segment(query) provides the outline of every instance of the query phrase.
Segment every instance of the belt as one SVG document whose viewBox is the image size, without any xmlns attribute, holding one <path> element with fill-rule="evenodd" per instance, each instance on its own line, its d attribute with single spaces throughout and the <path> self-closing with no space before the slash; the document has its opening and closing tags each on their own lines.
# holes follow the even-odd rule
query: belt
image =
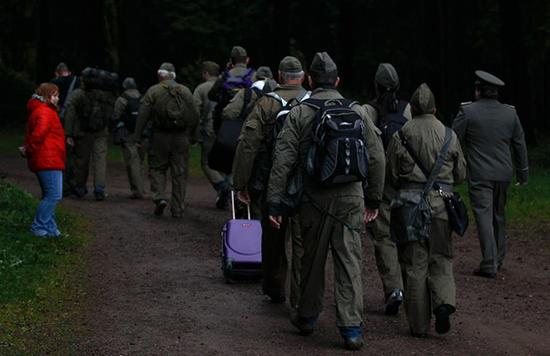
<svg viewBox="0 0 550 356">
<path fill-rule="evenodd" d="M 403 182 L 405 183 L 401 183 L 399 189 L 424 190 L 425 186 L 426 186 L 426 182 L 422 183 L 418 182 Z M 436 182 L 434 185 L 433 190 L 440 190 L 435 187 L 439 187 L 442 191 L 452 193 L 453 191 L 453 185 L 451 184 Z"/>
</svg>

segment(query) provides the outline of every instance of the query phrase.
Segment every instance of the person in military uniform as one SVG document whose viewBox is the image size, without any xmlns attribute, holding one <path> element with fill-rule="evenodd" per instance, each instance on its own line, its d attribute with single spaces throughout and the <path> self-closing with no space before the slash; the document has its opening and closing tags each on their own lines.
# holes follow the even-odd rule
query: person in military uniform
<svg viewBox="0 0 550 356">
<path fill-rule="evenodd" d="M 495 278 L 497 272 L 503 264 L 506 252 L 505 206 L 508 188 L 513 177 L 513 168 L 515 164 L 518 184 L 526 184 L 528 179 L 528 160 L 523 128 L 514 107 L 498 102 L 499 87 L 504 86 L 504 82 L 490 73 L 476 70 L 475 94 L 476 102 L 462 103 L 453 123 L 453 128 L 461 141 L 466 154 L 468 165 L 468 180 L 470 200 L 476 221 L 481 249 L 482 259 L 478 268 L 473 271 L 476 276 Z M 516 152 L 512 160 L 510 147 Z"/>
<path fill-rule="evenodd" d="M 175 82 L 176 76 L 174 64 L 164 62 L 157 71 L 159 83 L 149 88 L 141 100 L 139 115 L 133 140 L 139 142 L 145 126 L 151 119 L 153 132 L 150 143 L 149 164 L 152 197 L 155 204 L 154 214 L 158 216 L 162 215 L 167 205 L 167 198 L 165 194 L 167 169 L 169 169 L 172 181 L 172 191 L 170 204 L 172 217 L 181 219 L 183 212 L 188 170 L 189 148 L 190 137 L 194 135 L 199 119 L 199 115 L 191 91 L 185 86 Z M 181 122 L 174 118 L 172 113 L 176 104 L 179 111 L 183 112 L 184 118 Z"/>
<path fill-rule="evenodd" d="M 239 90 L 223 110 L 222 115 L 222 120 L 226 120 L 245 119 L 252 110 L 252 109 L 260 97 L 267 93 L 271 92 L 277 85 L 273 79 L 273 75 L 270 68 L 266 66 L 260 66 L 255 73 L 255 79 L 250 88 L 243 88 Z"/>
<path fill-rule="evenodd" d="M 452 262 L 453 252 L 451 233 L 446 207 L 440 192 L 434 189 L 426 194 L 432 216 L 429 238 L 425 240 L 409 241 L 405 236 L 396 236 L 399 258 L 404 279 L 405 295 L 404 305 L 411 334 L 417 337 L 425 337 L 428 332 L 432 311 L 435 315 L 436 321 L 435 328 L 438 333 L 446 333 L 450 327 L 450 316 L 455 310 L 455 287 Z M 442 148 L 447 128 L 435 116 L 435 99 L 429 87 L 424 82 L 413 94 L 411 100 L 413 118 L 402 127 L 401 131 L 415 155 L 425 168 L 431 171 Z M 399 190 L 392 203 L 392 207 L 409 192 L 424 190 L 427 179 L 399 138 L 399 134 L 395 133 L 390 142 L 387 152 L 387 170 L 388 180 L 395 189 Z M 453 185 L 464 181 L 466 174 L 466 163 L 456 134 L 452 133 L 448 152 L 435 180 L 444 193 L 451 193 Z"/>
<path fill-rule="evenodd" d="M 208 156 L 215 140 L 215 136 L 213 128 L 212 115 L 214 107 L 217 104 L 208 98 L 208 94 L 217 78 L 219 73 L 219 65 L 210 61 L 205 61 L 203 64 L 202 77 L 204 81 L 195 88 L 193 95 L 200 115 L 199 131 L 199 140 L 201 143 L 201 166 L 205 175 L 214 188 L 218 193 L 226 188 L 226 182 L 224 174 L 209 167 L 208 162 Z"/>
<path fill-rule="evenodd" d="M 298 210 L 304 254 L 301 260 L 300 296 L 297 313 L 291 320 L 303 335 L 310 335 L 314 330 L 316 321 L 323 308 L 326 260 L 329 248 L 332 252 L 334 264 L 336 314 L 338 327 L 343 338 L 345 348 L 355 350 L 362 348 L 363 298 L 361 276 L 362 249 L 360 232 L 364 223 L 374 220 L 378 213 L 378 208 L 382 195 L 385 171 L 385 156 L 379 132 L 360 105 L 353 105 L 352 109 L 364 120 L 364 137 L 369 155 L 368 187 L 359 182 L 345 183 L 325 187 L 320 185 L 306 171 L 307 152 L 313 143 L 313 122 L 317 111 L 309 105 L 299 104 L 291 110 L 277 139 L 269 182 L 267 198 L 270 223 L 276 228 L 281 228 L 284 223 L 285 207 L 284 202 L 290 177 L 297 174 L 303 177 L 303 191 Z M 339 82 L 337 66 L 326 52 L 316 53 L 310 67 L 309 84 L 314 90 L 310 98 L 321 99 L 343 98 L 336 89 Z"/>
<path fill-rule="evenodd" d="M 301 99 L 307 92 L 302 86 L 304 75 L 301 64 L 295 57 L 287 56 L 281 60 L 278 74 L 281 85 L 275 88 L 273 92 L 260 98 L 247 118 L 242 129 L 233 164 L 233 185 L 239 199 L 246 204 L 252 203 L 260 207 L 262 226 L 262 252 L 263 292 L 275 303 L 283 303 L 285 299 L 285 291 L 288 263 L 286 253 L 286 235 L 288 222 L 286 218 L 280 229 L 274 229 L 269 222 L 265 197 L 271 165 L 271 154 L 274 146 L 273 133 L 277 114 L 286 102 L 296 98 Z M 261 73 L 261 67 L 257 73 Z M 292 299 L 298 298 L 294 295 Z"/>
<path fill-rule="evenodd" d="M 87 182 L 90 168 L 92 169 L 95 199 L 101 201 L 105 199 L 105 186 L 106 164 L 108 145 L 108 123 L 111 118 L 116 97 L 114 93 L 115 87 L 114 83 L 118 82 L 118 77 L 115 73 L 111 73 L 93 68 L 86 68 L 82 73 L 83 87 L 74 90 L 67 100 L 67 107 L 65 115 L 64 126 L 67 144 L 72 147 L 75 161 L 74 186 L 71 192 L 78 197 L 83 198 L 87 193 Z"/>
<path fill-rule="evenodd" d="M 403 285 L 396 244 L 390 238 L 390 204 L 396 191 L 387 182 L 384 186 L 383 198 L 379 210 L 379 217 L 367 225 L 367 230 L 373 242 L 375 253 L 376 265 L 382 281 L 385 301 L 385 315 L 394 315 L 398 313 L 399 307 L 403 301 Z M 394 67 L 389 63 L 380 63 L 377 69 L 374 81 L 376 97 L 364 107 L 372 122 L 379 128 L 390 122 L 401 123 L 411 119 L 410 105 L 407 101 L 399 100 L 398 95 L 400 84 L 399 77 Z"/>
<path fill-rule="evenodd" d="M 137 84 L 133 78 L 127 76 L 122 83 L 124 91 L 121 96 L 119 96 L 115 102 L 114 110 L 112 120 L 115 130 L 124 128 L 125 134 L 129 136 L 134 133 L 137 115 L 138 111 L 134 112 L 128 112 L 129 108 L 131 110 L 139 109 L 139 103 L 141 95 L 137 88 Z M 144 146 L 138 147 L 135 142 L 128 140 L 126 136 L 121 144 L 123 156 L 131 191 L 130 199 L 142 199 L 145 193 L 143 179 L 143 164 L 146 154 L 146 150 Z"/>
</svg>

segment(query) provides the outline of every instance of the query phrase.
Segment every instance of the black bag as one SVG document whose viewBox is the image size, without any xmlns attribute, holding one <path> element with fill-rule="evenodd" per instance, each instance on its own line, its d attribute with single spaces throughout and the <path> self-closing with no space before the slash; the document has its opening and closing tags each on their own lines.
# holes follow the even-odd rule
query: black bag
<svg viewBox="0 0 550 356">
<path fill-rule="evenodd" d="M 446 209 L 448 214 L 448 218 L 451 230 L 457 233 L 458 235 L 463 236 L 468 228 L 469 223 L 468 212 L 465 204 L 458 192 L 454 192 L 451 194 L 442 196 L 445 203 Z"/>
<path fill-rule="evenodd" d="M 138 119 L 141 96 L 135 97 L 130 97 L 129 95 L 123 94 L 122 96 L 127 102 L 124 112 L 122 116 L 122 120 L 128 132 L 133 133 Z"/>
<path fill-rule="evenodd" d="M 404 124 L 408 121 L 404 115 L 404 111 L 408 103 L 405 101 L 400 101 L 397 107 L 397 112 L 389 112 L 385 115 L 379 118 L 377 126 L 381 131 L 381 136 L 384 148 L 386 150 L 389 144 L 389 143 L 395 132 L 399 131 Z"/>
<path fill-rule="evenodd" d="M 244 120 L 223 120 L 222 124 L 218 132 L 216 139 L 208 156 L 208 166 L 212 169 L 219 171 L 226 174 L 230 174 L 232 171 L 233 162 L 238 140 Z"/>
<path fill-rule="evenodd" d="M 116 145 L 122 145 L 125 141 L 129 134 L 129 130 L 128 130 L 123 122 L 119 122 L 115 128 L 114 127 L 113 136 L 113 143 Z"/>
<path fill-rule="evenodd" d="M 317 113 L 312 126 L 313 134 L 313 143 L 308 152 L 306 163 L 306 170 L 309 175 L 323 185 L 329 186 L 336 184 L 365 181 L 368 175 L 368 159 L 367 144 L 364 136 L 365 124 L 362 117 L 352 109 L 356 102 L 342 98 L 325 100 L 313 99 L 307 99 L 302 103 L 316 109 Z"/>
<path fill-rule="evenodd" d="M 400 243 L 416 241 L 423 241 L 429 239 L 431 222 L 432 220 L 431 207 L 427 199 L 427 195 L 434 187 L 435 181 L 446 158 L 452 135 L 450 128 L 446 128 L 445 136 L 443 144 L 431 172 L 426 170 L 410 146 L 402 131 L 398 131 L 402 144 L 427 178 L 427 181 L 422 191 L 399 191 L 391 204 L 391 231 L 393 239 Z"/>
</svg>

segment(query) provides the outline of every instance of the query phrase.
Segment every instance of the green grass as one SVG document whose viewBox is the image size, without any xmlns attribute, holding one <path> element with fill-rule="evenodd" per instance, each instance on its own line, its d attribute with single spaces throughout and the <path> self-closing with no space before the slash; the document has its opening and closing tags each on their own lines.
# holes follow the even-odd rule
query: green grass
<svg viewBox="0 0 550 356">
<path fill-rule="evenodd" d="M 79 331 L 75 321 L 79 311 L 79 304 L 83 297 L 83 285 L 76 279 L 77 273 L 82 267 L 81 251 L 87 240 L 85 221 L 79 216 L 57 209 L 58 222 L 61 230 L 64 234 L 61 239 L 40 238 L 34 237 L 29 230 L 38 201 L 31 195 L 18 189 L 4 180 L 0 181 L 0 354 L 41 354 L 51 352 L 59 352 L 60 345 L 71 345 L 70 339 Z"/>
</svg>

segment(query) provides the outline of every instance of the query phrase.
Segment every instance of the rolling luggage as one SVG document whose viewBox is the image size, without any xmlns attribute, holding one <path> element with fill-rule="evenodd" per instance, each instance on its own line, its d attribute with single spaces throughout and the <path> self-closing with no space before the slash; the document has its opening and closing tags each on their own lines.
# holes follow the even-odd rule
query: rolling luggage
<svg viewBox="0 0 550 356">
<path fill-rule="evenodd" d="M 227 222 L 222 229 L 221 236 L 221 248 L 222 270 L 227 282 L 233 280 L 256 279 L 260 279 L 262 275 L 262 257 L 261 252 L 262 230 L 260 221 L 250 219 L 250 206 L 247 205 L 248 219 L 235 219 L 235 200 L 234 191 L 231 192 L 232 219 Z"/>
</svg>

